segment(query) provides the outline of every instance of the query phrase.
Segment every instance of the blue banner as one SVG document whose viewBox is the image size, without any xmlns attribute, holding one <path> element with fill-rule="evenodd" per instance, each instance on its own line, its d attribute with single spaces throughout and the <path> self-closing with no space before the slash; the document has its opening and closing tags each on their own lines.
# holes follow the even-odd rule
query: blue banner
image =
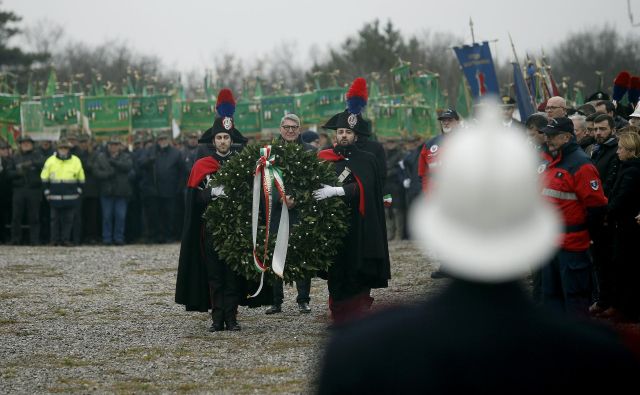
<svg viewBox="0 0 640 395">
<path fill-rule="evenodd" d="M 453 47 L 454 50 L 470 87 L 473 98 L 490 94 L 499 96 L 499 87 L 495 70 L 488 42 L 486 41 L 480 44 L 475 43 L 471 46 Z"/>
<path fill-rule="evenodd" d="M 535 106 L 534 108 L 532 97 L 526 84 L 523 76 L 522 71 L 518 63 L 512 63 L 513 67 L 514 76 L 514 80 L 516 99 L 518 106 L 520 114 L 520 119 L 524 124 L 529 116 L 535 112 Z"/>
</svg>

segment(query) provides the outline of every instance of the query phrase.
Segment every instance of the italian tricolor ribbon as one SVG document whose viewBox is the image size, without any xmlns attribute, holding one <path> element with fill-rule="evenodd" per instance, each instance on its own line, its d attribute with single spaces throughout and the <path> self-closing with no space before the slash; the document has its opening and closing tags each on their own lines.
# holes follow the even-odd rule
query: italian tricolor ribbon
<svg viewBox="0 0 640 395">
<path fill-rule="evenodd" d="M 271 155 L 271 146 L 268 145 L 260 149 L 260 157 L 257 162 L 254 175 L 252 213 L 252 225 L 253 259 L 257 269 L 262 272 L 260 285 L 255 294 L 249 297 L 256 297 L 262 290 L 264 279 L 264 274 L 267 269 L 265 262 L 268 256 L 268 245 L 270 233 L 271 215 L 271 210 L 273 203 L 272 192 L 274 185 L 282 202 L 282 208 L 276 241 L 272 259 L 272 271 L 282 279 L 284 270 L 289 238 L 289 217 L 285 189 L 282 177 L 282 170 L 275 165 L 275 155 Z M 265 199 L 265 209 L 266 227 L 264 245 L 261 260 L 257 245 L 257 235 L 260 204 L 260 195 L 261 189 Z"/>
</svg>

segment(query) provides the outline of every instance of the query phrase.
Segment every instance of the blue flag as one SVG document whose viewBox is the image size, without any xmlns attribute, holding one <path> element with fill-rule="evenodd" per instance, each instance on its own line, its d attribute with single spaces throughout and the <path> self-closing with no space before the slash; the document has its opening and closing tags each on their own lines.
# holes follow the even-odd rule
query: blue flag
<svg viewBox="0 0 640 395">
<path fill-rule="evenodd" d="M 513 64 L 514 79 L 516 99 L 518 106 L 521 121 L 524 123 L 529 116 L 535 112 L 535 110 L 532 99 L 526 84 L 519 64 L 514 62 Z"/>
<path fill-rule="evenodd" d="M 473 98 L 490 94 L 499 95 L 499 87 L 495 70 L 488 42 L 486 41 L 480 44 L 475 43 L 471 46 L 453 47 L 470 87 Z"/>
</svg>

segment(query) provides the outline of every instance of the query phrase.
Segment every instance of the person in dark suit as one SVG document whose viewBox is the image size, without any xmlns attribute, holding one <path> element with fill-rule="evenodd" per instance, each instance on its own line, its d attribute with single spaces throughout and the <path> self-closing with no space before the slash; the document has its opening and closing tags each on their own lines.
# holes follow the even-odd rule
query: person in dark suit
<svg viewBox="0 0 640 395">
<path fill-rule="evenodd" d="M 620 160 L 620 166 L 617 179 L 611 190 L 608 208 L 608 220 L 613 230 L 613 255 L 612 260 L 615 287 L 618 291 L 613 303 L 612 317 L 617 317 L 635 322 L 640 321 L 640 291 L 638 284 L 640 277 L 640 267 L 638 263 L 638 249 L 637 244 L 640 239 L 640 224 L 635 220 L 640 212 L 640 136 L 632 131 L 618 134 L 618 142 L 617 155 Z"/>
<path fill-rule="evenodd" d="M 640 363 L 613 332 L 586 322 L 534 307 L 521 287 L 521 279 L 532 269 L 539 267 L 554 253 L 556 240 L 561 229 L 559 215 L 540 197 L 536 175 L 531 170 L 537 163 L 534 152 L 526 143 L 524 135 L 504 131 L 497 114 L 484 121 L 471 133 L 459 133 L 449 139 L 438 178 L 434 179 L 427 198 L 415 202 L 411 225 L 413 234 L 424 249 L 432 250 L 442 258 L 442 268 L 452 276 L 452 281 L 438 296 L 419 305 L 394 308 L 335 329 L 322 363 L 317 392 L 321 394 L 364 393 L 536 393 L 594 391 L 613 393 L 634 384 Z M 469 153 L 470 146 L 493 158 L 501 157 L 500 161 L 487 161 Z"/>
<path fill-rule="evenodd" d="M 509 129 L 515 129 L 525 131 L 525 128 L 522 122 L 512 116 L 515 112 L 516 100 L 509 96 L 501 96 L 502 103 L 501 107 L 502 111 L 502 118 L 503 127 Z"/>
</svg>

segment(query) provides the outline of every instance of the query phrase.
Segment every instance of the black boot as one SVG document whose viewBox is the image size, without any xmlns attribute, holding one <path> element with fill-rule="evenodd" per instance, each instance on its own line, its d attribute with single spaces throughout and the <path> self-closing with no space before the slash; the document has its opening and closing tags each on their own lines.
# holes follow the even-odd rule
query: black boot
<svg viewBox="0 0 640 395">
<path fill-rule="evenodd" d="M 223 312 L 221 309 L 213 307 L 212 312 L 212 323 L 208 330 L 210 332 L 224 331 L 224 319 Z"/>
<path fill-rule="evenodd" d="M 226 330 L 233 331 L 240 331 L 241 327 L 237 321 L 237 305 L 233 306 L 228 306 L 225 310 L 225 317 L 224 321 L 226 326 Z"/>
<path fill-rule="evenodd" d="M 223 296 L 222 292 L 217 292 L 210 284 L 209 291 L 210 289 L 210 294 L 212 309 L 211 313 L 212 319 L 212 323 L 209 329 L 208 328 L 209 332 L 215 332 L 224 330 L 224 312 L 223 307 L 224 303 Z"/>
</svg>

